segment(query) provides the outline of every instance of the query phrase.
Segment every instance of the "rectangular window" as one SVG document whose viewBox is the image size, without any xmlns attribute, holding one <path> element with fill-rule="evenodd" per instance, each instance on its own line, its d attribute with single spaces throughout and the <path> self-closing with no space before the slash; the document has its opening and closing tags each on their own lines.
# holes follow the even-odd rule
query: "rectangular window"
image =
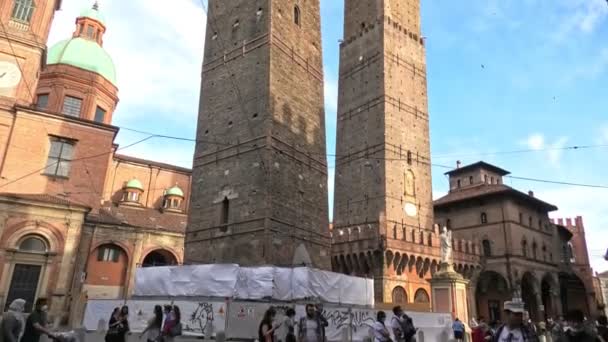
<svg viewBox="0 0 608 342">
<path fill-rule="evenodd" d="M 81 108 L 82 104 L 82 99 L 70 96 L 66 96 L 64 99 L 63 109 L 62 113 L 66 115 L 76 117 L 80 117 Z"/>
<path fill-rule="evenodd" d="M 98 106 L 97 106 L 95 114 L 94 121 L 97 122 L 104 123 L 106 112 L 104 109 Z"/>
<path fill-rule="evenodd" d="M 119 256 L 119 252 L 117 249 L 108 247 L 103 247 L 98 249 L 98 261 L 109 262 L 118 262 Z"/>
<path fill-rule="evenodd" d="M 35 7 L 33 0 L 16 0 L 12 12 L 11 19 L 21 22 L 29 24 L 31 20 Z"/>
<path fill-rule="evenodd" d="M 68 177 L 74 150 L 75 142 L 71 140 L 51 137 L 51 143 L 46 168 L 44 174 L 52 176 Z"/>
<path fill-rule="evenodd" d="M 87 37 L 92 38 L 94 38 L 94 30 L 93 26 L 89 25 L 87 27 Z"/>
<path fill-rule="evenodd" d="M 37 98 L 36 107 L 38 109 L 43 110 L 41 109 L 46 109 L 48 105 L 49 94 L 39 94 Z"/>
</svg>

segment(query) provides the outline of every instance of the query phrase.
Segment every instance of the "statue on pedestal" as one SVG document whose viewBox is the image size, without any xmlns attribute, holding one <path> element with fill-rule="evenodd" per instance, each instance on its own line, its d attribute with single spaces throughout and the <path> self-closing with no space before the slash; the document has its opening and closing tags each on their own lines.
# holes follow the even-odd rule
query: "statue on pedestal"
<svg viewBox="0 0 608 342">
<path fill-rule="evenodd" d="M 448 231 L 446 227 L 443 227 L 442 232 L 440 235 L 441 241 L 441 264 L 451 265 L 453 256 L 452 255 L 452 232 Z"/>
</svg>

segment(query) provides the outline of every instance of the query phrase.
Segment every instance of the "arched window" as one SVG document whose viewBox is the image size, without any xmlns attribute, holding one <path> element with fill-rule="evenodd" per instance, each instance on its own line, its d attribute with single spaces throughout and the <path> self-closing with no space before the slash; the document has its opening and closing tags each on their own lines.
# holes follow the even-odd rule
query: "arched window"
<svg viewBox="0 0 608 342">
<path fill-rule="evenodd" d="M 405 173 L 405 191 L 404 191 L 406 196 L 415 196 L 415 176 L 413 172 L 414 171 L 408 170 Z"/>
<path fill-rule="evenodd" d="M 19 245 L 19 251 L 35 253 L 47 253 L 47 245 L 41 238 L 34 236 L 29 236 L 22 241 Z"/>
<path fill-rule="evenodd" d="M 452 227 L 451 221 L 452 220 L 448 219 L 446 221 L 446 228 L 451 229 Z"/>
<path fill-rule="evenodd" d="M 487 222 L 487 215 L 484 211 L 482 214 L 481 212 L 481 222 L 482 224 L 486 224 Z"/>
<path fill-rule="evenodd" d="M 397 227 L 398 226 L 394 225 L 393 230 L 393 239 L 397 239 Z"/>
<path fill-rule="evenodd" d="M 533 242 L 532 247 L 532 255 L 534 259 L 537 259 L 537 246 L 536 242 Z"/>
<path fill-rule="evenodd" d="M 300 26 L 301 22 L 301 13 L 299 8 L 296 4 L 296 6 L 294 6 L 294 23 L 299 26 Z"/>
<path fill-rule="evenodd" d="M 491 248 L 491 244 L 489 240 L 488 239 L 484 239 L 482 242 L 483 251 L 483 255 L 487 257 L 491 256 L 492 255 Z"/>
<path fill-rule="evenodd" d="M 527 242 L 524 238 L 524 240 L 522 240 L 522 255 L 525 257 L 529 256 L 528 255 L 527 250 Z"/>
<path fill-rule="evenodd" d="M 29 24 L 31 20 L 35 8 L 35 4 L 33 0 L 16 0 L 12 12 L 11 19 L 21 22 Z"/>
<path fill-rule="evenodd" d="M 173 197 L 169 198 L 165 198 L 163 204 L 163 208 L 166 209 L 170 209 L 179 210 L 181 205 L 181 199 Z"/>
<path fill-rule="evenodd" d="M 393 304 L 406 304 L 407 302 L 407 294 L 404 288 L 400 286 L 398 286 L 393 289 L 392 294 L 392 300 Z"/>
<path fill-rule="evenodd" d="M 416 303 L 429 303 L 430 301 L 428 293 L 425 290 L 421 288 L 416 291 L 414 301 Z"/>
</svg>

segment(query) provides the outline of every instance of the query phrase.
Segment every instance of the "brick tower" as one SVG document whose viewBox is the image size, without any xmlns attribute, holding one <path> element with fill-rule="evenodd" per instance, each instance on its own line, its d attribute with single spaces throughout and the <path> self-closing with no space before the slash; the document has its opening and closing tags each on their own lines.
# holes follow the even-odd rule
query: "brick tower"
<svg viewBox="0 0 608 342">
<path fill-rule="evenodd" d="M 429 116 L 427 110 L 427 85 L 424 40 L 420 33 L 420 0 L 389 0 L 365 1 L 345 0 L 344 40 L 341 45 L 340 62 L 337 151 L 335 181 L 333 267 L 343 272 L 374 276 L 376 299 L 383 302 L 398 301 L 394 296 L 401 298 L 421 287 L 428 292 L 427 275 L 409 271 L 422 260 L 423 268 L 428 255 L 437 255 L 436 234 L 433 230 L 433 215 L 431 181 L 429 130 Z M 399 260 L 393 259 L 393 255 L 406 257 Z"/>
<path fill-rule="evenodd" d="M 327 167 L 325 159 L 325 134 L 319 0 L 300 1 L 296 0 L 210 0 L 206 35 L 195 159 L 193 165 L 192 206 L 186 241 L 185 258 L 188 263 L 237 263 L 243 265 L 311 265 L 326 269 L 330 268 L 327 205 Z"/>
<path fill-rule="evenodd" d="M 46 44 L 55 11 L 59 9 L 61 0 L 38 1 L 28 0 L 0 1 L 0 107 L 10 107 L 15 104 L 28 106 L 33 103 L 38 80 L 38 76 L 43 65 L 43 57 L 45 53 Z"/>
</svg>

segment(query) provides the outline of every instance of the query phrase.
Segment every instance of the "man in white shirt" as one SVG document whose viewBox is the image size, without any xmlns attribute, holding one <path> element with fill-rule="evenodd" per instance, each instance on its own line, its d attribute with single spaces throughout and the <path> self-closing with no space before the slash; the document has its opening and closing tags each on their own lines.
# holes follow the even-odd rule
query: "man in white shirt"
<svg viewBox="0 0 608 342">
<path fill-rule="evenodd" d="M 507 323 L 498 329 L 495 335 L 493 342 L 538 342 L 538 339 L 535 333 L 525 325 L 523 323 L 523 315 L 525 310 L 523 301 L 520 299 L 512 301 L 508 301 L 504 303 L 504 310 L 507 317 Z"/>
<path fill-rule="evenodd" d="M 372 329 L 374 338 L 374 342 L 387 342 L 391 341 L 390 335 L 389 331 L 385 325 L 386 313 L 380 310 L 377 314 L 377 321 L 372 325 Z"/>
</svg>

